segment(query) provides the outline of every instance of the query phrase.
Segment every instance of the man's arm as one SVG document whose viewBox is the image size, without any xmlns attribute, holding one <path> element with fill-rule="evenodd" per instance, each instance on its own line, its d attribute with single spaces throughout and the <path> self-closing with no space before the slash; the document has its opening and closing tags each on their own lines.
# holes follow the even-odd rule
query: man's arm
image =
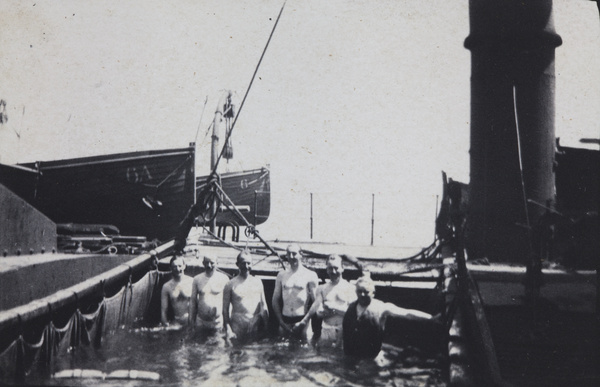
<svg viewBox="0 0 600 387">
<path fill-rule="evenodd" d="M 433 318 L 433 316 L 427 313 L 420 311 L 412 309 L 406 309 L 395 305 L 391 303 L 385 303 L 384 306 L 385 308 L 382 315 L 384 317 L 390 316 L 404 318 L 410 320 L 429 320 Z"/>
<path fill-rule="evenodd" d="M 223 293 L 223 332 L 228 336 L 230 321 L 230 313 L 229 308 L 230 310 L 231 296 L 231 281 L 225 285 Z"/>
<path fill-rule="evenodd" d="M 311 306 L 311 307 L 304 317 L 301 321 L 295 324 L 294 328 L 306 325 L 311 318 L 316 314 L 323 301 L 322 292 L 317 289 L 316 292 L 316 296 L 315 300 Z"/>
<path fill-rule="evenodd" d="M 264 286 L 261 280 L 259 278 L 258 281 L 260 284 L 261 294 L 260 298 L 261 308 L 261 316 L 265 325 L 263 326 L 268 327 L 269 313 L 267 304 L 264 290 Z"/>
<path fill-rule="evenodd" d="M 164 285 L 163 286 L 161 292 L 161 323 L 164 325 L 168 325 L 167 316 L 167 312 L 169 304 L 169 296 L 168 283 Z"/>
<path fill-rule="evenodd" d="M 281 278 L 284 273 L 279 273 L 276 278 L 275 286 L 273 295 L 272 300 L 272 305 L 274 313 L 280 326 L 287 331 L 291 331 L 291 327 L 289 325 L 284 323 L 282 316 L 282 308 L 283 304 L 282 293 L 282 287 Z"/>
<path fill-rule="evenodd" d="M 319 279 L 318 281 L 318 277 L 315 272 L 313 277 L 313 274 L 307 284 L 307 301 L 305 305 L 305 315 L 309 311 L 312 305 L 316 299 L 316 292 L 318 285 Z"/>
<path fill-rule="evenodd" d="M 195 326 L 197 314 L 197 300 L 198 292 L 197 288 L 198 286 L 198 282 L 199 282 L 195 277 L 192 283 L 192 290 L 189 305 L 189 323 L 188 325 L 193 328 Z"/>
<path fill-rule="evenodd" d="M 348 262 L 355 266 L 359 271 L 361 276 L 363 275 L 364 269 L 362 263 L 355 257 L 351 255 L 347 254 L 342 254 L 341 257 Z"/>
</svg>

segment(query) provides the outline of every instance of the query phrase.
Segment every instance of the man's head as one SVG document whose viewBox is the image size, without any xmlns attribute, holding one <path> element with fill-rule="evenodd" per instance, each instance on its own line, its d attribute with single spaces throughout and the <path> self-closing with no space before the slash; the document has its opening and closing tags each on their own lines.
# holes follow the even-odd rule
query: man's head
<svg viewBox="0 0 600 387">
<path fill-rule="evenodd" d="M 173 278 L 178 279 L 184 274 L 184 269 L 185 271 L 186 266 L 185 262 L 182 256 L 174 255 L 173 256 L 170 261 L 170 265 L 171 271 Z"/>
<path fill-rule="evenodd" d="M 236 264 L 241 274 L 245 274 L 244 275 L 249 273 L 252 267 L 252 257 L 249 251 L 250 250 L 243 250 L 243 251 L 239 253 L 237 257 Z"/>
<path fill-rule="evenodd" d="M 301 249 L 299 245 L 297 244 L 291 244 L 287 247 L 286 252 L 287 261 L 291 264 L 290 265 L 294 270 L 298 268 L 301 264 L 301 257 L 302 259 Z"/>
<path fill-rule="evenodd" d="M 356 285 L 356 289 L 357 299 L 358 303 L 362 306 L 368 306 L 375 294 L 375 284 L 370 278 L 366 277 L 362 277 L 357 280 Z"/>
<path fill-rule="evenodd" d="M 331 280 L 335 280 L 340 279 L 344 270 L 341 256 L 333 254 L 329 256 L 327 260 L 327 265 L 326 267 L 327 273 Z"/>
<path fill-rule="evenodd" d="M 211 275 L 214 271 L 216 267 L 217 263 L 217 257 L 212 255 L 205 255 L 203 259 L 203 265 L 205 269 L 206 274 Z"/>
</svg>

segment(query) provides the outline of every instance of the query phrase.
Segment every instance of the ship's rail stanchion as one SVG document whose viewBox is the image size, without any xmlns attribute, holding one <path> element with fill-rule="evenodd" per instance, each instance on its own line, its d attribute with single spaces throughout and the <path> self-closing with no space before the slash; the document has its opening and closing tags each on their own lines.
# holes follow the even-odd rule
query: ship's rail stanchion
<svg viewBox="0 0 600 387">
<path fill-rule="evenodd" d="M 239 237 L 240 229 L 238 224 L 233 222 L 229 223 L 227 223 L 219 226 L 218 228 L 218 232 L 217 234 L 221 239 L 226 240 L 227 228 L 230 227 L 232 231 L 232 235 L 231 240 L 234 242 L 239 242 Z"/>
</svg>

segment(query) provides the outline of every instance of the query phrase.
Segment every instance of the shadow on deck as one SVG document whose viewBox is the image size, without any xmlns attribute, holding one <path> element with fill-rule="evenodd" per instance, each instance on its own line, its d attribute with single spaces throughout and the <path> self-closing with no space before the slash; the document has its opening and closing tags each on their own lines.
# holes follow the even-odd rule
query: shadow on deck
<svg viewBox="0 0 600 387">
<path fill-rule="evenodd" d="M 552 304 L 541 301 L 535 312 L 522 305 L 514 306 L 498 306 L 486 307 L 486 312 L 502 376 L 505 380 L 518 386 L 600 386 L 600 326 L 596 316 L 592 313 L 563 311 Z"/>
</svg>

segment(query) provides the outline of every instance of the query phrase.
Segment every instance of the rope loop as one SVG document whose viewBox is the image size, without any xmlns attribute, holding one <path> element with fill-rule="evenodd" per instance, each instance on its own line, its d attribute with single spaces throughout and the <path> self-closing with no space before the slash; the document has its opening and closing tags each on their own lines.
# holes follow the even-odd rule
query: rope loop
<svg viewBox="0 0 600 387">
<path fill-rule="evenodd" d="M 246 237 L 248 238 L 253 237 L 251 238 L 255 239 L 258 237 L 259 233 L 258 229 L 256 229 L 256 227 L 252 225 L 248 225 L 245 230 L 244 232 Z"/>
</svg>

